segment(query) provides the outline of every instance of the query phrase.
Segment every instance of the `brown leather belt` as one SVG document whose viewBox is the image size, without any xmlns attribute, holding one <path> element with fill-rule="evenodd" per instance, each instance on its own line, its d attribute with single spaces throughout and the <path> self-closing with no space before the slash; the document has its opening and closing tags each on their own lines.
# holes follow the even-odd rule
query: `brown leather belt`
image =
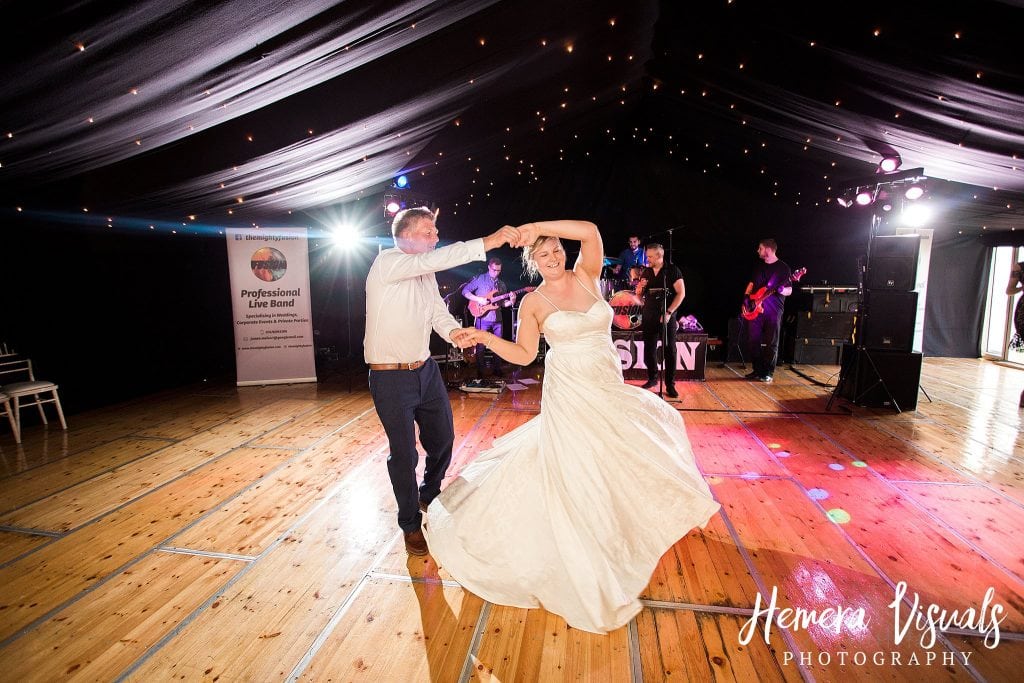
<svg viewBox="0 0 1024 683">
<path fill-rule="evenodd" d="M 395 370 L 414 370 L 420 368 L 425 364 L 425 360 L 408 363 L 397 363 L 369 364 L 369 368 L 374 371 Z"/>
</svg>

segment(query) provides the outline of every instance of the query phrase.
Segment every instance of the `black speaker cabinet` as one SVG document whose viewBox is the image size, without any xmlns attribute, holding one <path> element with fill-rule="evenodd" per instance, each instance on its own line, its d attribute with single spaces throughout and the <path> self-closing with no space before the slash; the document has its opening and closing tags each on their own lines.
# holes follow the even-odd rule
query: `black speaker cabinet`
<svg viewBox="0 0 1024 683">
<path fill-rule="evenodd" d="M 854 313 L 799 312 L 796 316 L 795 337 L 800 338 L 833 339 L 843 339 L 850 341 L 853 333 Z"/>
<path fill-rule="evenodd" d="M 922 354 L 915 352 L 877 351 L 862 348 L 847 343 L 842 349 L 841 378 L 840 396 L 858 405 L 869 407 L 894 407 L 893 400 L 902 411 L 916 409 L 921 376 Z"/>
<path fill-rule="evenodd" d="M 868 349 L 900 351 L 908 352 L 912 350 L 917 309 L 917 293 L 913 292 L 869 290 L 866 294 L 861 332 L 863 345 Z"/>
<path fill-rule="evenodd" d="M 826 293 L 818 292 L 814 293 L 813 297 L 811 310 L 816 313 L 838 313 L 855 312 L 858 298 L 858 294 L 856 290 Z"/>
<path fill-rule="evenodd" d="M 877 236 L 871 242 L 869 259 L 865 281 L 865 287 L 870 290 L 911 291 L 916 288 L 916 276 L 920 236 L 916 235 L 895 235 Z"/>
<path fill-rule="evenodd" d="M 830 339 L 800 338 L 795 340 L 793 352 L 793 364 L 840 365 L 840 351 L 843 346 L 842 340 Z"/>
</svg>

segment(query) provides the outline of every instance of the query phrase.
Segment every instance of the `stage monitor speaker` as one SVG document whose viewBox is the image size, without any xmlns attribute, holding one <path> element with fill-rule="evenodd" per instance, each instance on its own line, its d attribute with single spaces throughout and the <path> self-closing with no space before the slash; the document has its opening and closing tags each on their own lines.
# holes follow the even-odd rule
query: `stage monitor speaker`
<svg viewBox="0 0 1024 683">
<path fill-rule="evenodd" d="M 869 290 L 866 294 L 861 330 L 863 346 L 869 349 L 910 352 L 913 348 L 916 314 L 917 310 L 917 292 L 877 291 Z"/>
<path fill-rule="evenodd" d="M 869 259 L 865 281 L 865 287 L 870 290 L 911 291 L 916 288 L 916 280 L 920 235 L 888 235 L 875 237 L 871 242 Z"/>
<path fill-rule="evenodd" d="M 839 395 L 855 404 L 867 407 L 894 407 L 892 401 L 896 402 L 900 410 L 914 410 L 917 404 L 922 364 L 922 354 L 914 352 L 874 351 L 848 344 L 842 348 L 841 390 Z"/>
</svg>

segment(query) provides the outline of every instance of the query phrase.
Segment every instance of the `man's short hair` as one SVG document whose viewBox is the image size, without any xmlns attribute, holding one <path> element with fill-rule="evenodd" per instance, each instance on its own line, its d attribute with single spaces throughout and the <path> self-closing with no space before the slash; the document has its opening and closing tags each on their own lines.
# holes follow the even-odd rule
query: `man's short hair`
<svg viewBox="0 0 1024 683">
<path fill-rule="evenodd" d="M 651 243 L 646 246 L 645 251 L 657 250 L 664 253 L 664 246 L 659 243 Z"/>
<path fill-rule="evenodd" d="M 392 225 L 392 234 L 394 238 L 400 236 L 416 221 L 423 218 L 434 220 L 434 214 L 428 207 L 415 207 L 400 211 L 395 215 Z"/>
<path fill-rule="evenodd" d="M 778 247 L 776 240 L 772 238 L 765 238 L 760 240 L 758 244 L 766 247 L 776 252 Z"/>
<path fill-rule="evenodd" d="M 639 241 L 640 240 L 639 236 L 634 234 L 635 235 L 629 235 L 627 239 L 627 241 L 629 241 L 635 239 Z"/>
<path fill-rule="evenodd" d="M 492 265 L 502 265 L 502 261 L 500 258 L 496 257 L 492 257 L 488 259 L 487 263 L 488 267 Z"/>
</svg>

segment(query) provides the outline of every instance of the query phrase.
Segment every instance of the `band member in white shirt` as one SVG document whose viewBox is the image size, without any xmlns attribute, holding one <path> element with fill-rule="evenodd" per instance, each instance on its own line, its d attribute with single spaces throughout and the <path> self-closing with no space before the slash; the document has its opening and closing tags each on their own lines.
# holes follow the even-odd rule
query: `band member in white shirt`
<svg viewBox="0 0 1024 683">
<path fill-rule="evenodd" d="M 441 298 L 434 273 L 486 258 L 486 251 L 517 240 L 519 233 L 508 225 L 485 237 L 436 249 L 439 240 L 433 212 L 425 207 L 404 210 L 396 215 L 391 228 L 396 246 L 379 253 L 369 271 L 366 284 L 367 319 L 363 354 L 369 366 L 369 389 L 389 442 L 388 470 L 398 505 L 398 524 L 404 533 L 407 552 L 419 556 L 427 553 L 426 542 L 420 530 L 421 512 L 438 493 L 451 458 L 454 439 L 453 416 L 447 390 L 436 363 L 430 358 L 429 343 L 431 329 L 454 344 L 466 347 L 465 334 Z M 420 441 L 427 455 L 423 484 L 418 486 L 415 472 L 418 459 L 414 427 L 418 424 Z"/>
</svg>

